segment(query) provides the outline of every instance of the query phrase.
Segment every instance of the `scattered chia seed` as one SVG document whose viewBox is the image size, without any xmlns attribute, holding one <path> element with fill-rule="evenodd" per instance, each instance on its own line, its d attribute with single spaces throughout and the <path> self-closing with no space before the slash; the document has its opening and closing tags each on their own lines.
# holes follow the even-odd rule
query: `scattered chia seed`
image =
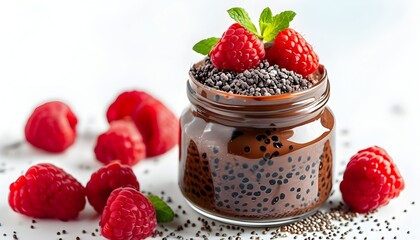
<svg viewBox="0 0 420 240">
<path fill-rule="evenodd" d="M 181 215 L 176 214 L 177 219 L 171 224 L 159 226 L 153 237 L 159 237 L 159 239 L 193 239 L 185 237 L 183 232 L 185 229 L 197 231 L 194 239 L 216 239 L 222 239 L 226 240 L 231 239 L 252 239 L 256 240 L 265 239 L 303 239 L 307 240 L 324 239 L 366 239 L 363 235 L 367 233 L 374 232 L 384 235 L 389 234 L 387 238 L 396 239 L 399 235 L 402 240 L 405 234 L 410 235 L 416 235 L 403 227 L 396 226 L 397 222 L 395 216 L 391 217 L 387 220 L 375 218 L 375 212 L 359 215 L 348 211 L 344 204 L 335 202 L 331 200 L 324 204 L 323 209 L 317 212 L 313 215 L 299 221 L 278 228 L 276 227 L 256 229 L 245 228 L 234 226 L 212 221 L 204 217 L 192 218 L 186 207 L 183 205 L 179 205 L 179 199 L 175 196 L 174 200 L 163 191 L 159 191 L 162 196 L 167 199 L 167 203 L 174 209 L 178 208 L 177 212 Z M 411 207 L 416 207 L 414 201 L 408 201 L 406 207 L 400 209 L 399 212 L 412 213 Z M 38 223 L 34 218 L 28 221 L 28 226 L 32 229 L 38 229 L 43 224 L 42 221 Z M 92 231 L 80 230 L 84 234 L 89 234 L 94 237 L 100 236 L 99 229 L 97 228 Z M 66 231 L 57 229 L 51 233 L 55 233 L 64 239 L 65 234 L 71 234 Z M 19 239 L 17 233 L 13 233 L 13 239 Z M 270 136 L 271 141 L 277 141 L 277 139 Z M 364 223 L 375 223 L 367 227 Z M 4 238 L 8 235 L 5 233 L 0 233 Z M 261 139 L 261 144 L 265 144 L 265 139 Z M 80 240 L 80 235 L 72 239 Z M 301 193 L 306 189 L 300 189 Z M 5 164 L 0 162 L 0 166 Z M 306 170 L 304 167 L 301 172 Z M 338 178 L 335 182 L 339 182 Z M 297 188 L 295 192 L 299 192 Z M 279 170 L 280 173 L 283 169 Z"/>
<path fill-rule="evenodd" d="M 215 236 L 219 239 L 229 240 L 242 239 L 244 234 L 248 234 L 249 239 L 259 240 L 264 239 L 281 239 L 285 238 L 300 239 L 310 240 L 321 239 L 348 239 L 351 235 L 353 239 L 365 239 L 365 235 L 367 231 L 374 232 L 404 230 L 396 226 L 392 228 L 391 220 L 383 220 L 384 224 L 379 224 L 379 219 L 375 217 L 376 210 L 366 214 L 359 214 L 351 212 L 344 203 L 331 201 L 331 200 L 327 202 L 328 209 L 323 209 L 308 217 L 293 223 L 279 227 L 263 228 L 258 230 L 245 228 L 222 223 L 218 223 L 201 216 L 194 220 L 188 217 L 189 215 L 180 216 L 177 225 L 172 226 L 166 225 L 160 225 L 155 236 L 159 236 L 163 239 L 189 239 L 182 235 L 182 231 L 187 228 L 192 228 L 196 230 L 194 239 L 211 239 Z M 369 222 L 374 223 L 376 227 L 364 224 Z M 175 203 L 171 203 L 172 207 L 177 208 L 179 205 Z M 404 234 L 410 234 L 409 230 L 405 229 Z M 182 212 L 183 206 L 181 206 L 178 211 Z M 166 232 L 165 237 L 162 232 Z"/>
<path fill-rule="evenodd" d="M 349 129 L 343 129 L 340 131 L 341 135 L 348 135 L 349 133 Z"/>
<path fill-rule="evenodd" d="M 268 96 L 301 91 L 309 88 L 316 84 L 318 80 L 310 80 L 303 78 L 300 74 L 281 68 L 277 65 L 270 65 L 267 60 L 262 61 L 259 66 L 253 69 L 246 70 L 242 73 L 238 73 L 230 71 L 223 71 L 215 68 L 211 62 L 210 58 L 207 57 L 202 65 L 197 68 L 193 66 L 190 70 L 190 73 L 201 83 L 214 89 L 230 93 L 251 96 Z"/>
<path fill-rule="evenodd" d="M 80 164 L 78 167 L 79 169 L 84 170 L 90 170 L 91 168 L 92 167 L 86 164 Z"/>
<path fill-rule="evenodd" d="M 24 144 L 24 141 L 16 141 L 18 142 L 14 142 L 2 147 L 2 151 L 5 152 L 6 152 L 18 149 Z"/>
</svg>

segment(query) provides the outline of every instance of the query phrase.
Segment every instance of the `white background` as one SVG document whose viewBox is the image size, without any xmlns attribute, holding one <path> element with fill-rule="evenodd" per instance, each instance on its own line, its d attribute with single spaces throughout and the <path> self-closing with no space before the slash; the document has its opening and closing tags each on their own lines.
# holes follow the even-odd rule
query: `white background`
<svg viewBox="0 0 420 240">
<path fill-rule="evenodd" d="M 211 36 L 219 36 L 232 22 L 225 10 L 237 6 L 246 7 L 255 23 L 263 7 L 270 6 L 275 13 L 288 9 L 296 11 L 297 15 L 291 25 L 311 43 L 328 71 L 332 86 L 332 93 L 329 105 L 334 110 L 337 121 L 337 162 L 345 161 L 359 149 L 374 145 L 383 146 L 393 156 L 406 180 L 406 189 L 401 196 L 380 211 L 378 217 L 401 216 L 401 227 L 412 232 L 408 235 L 403 231 L 392 233 L 402 239 L 419 239 L 420 235 L 413 218 L 420 214 L 417 204 L 403 215 L 402 210 L 418 197 L 419 168 L 418 137 L 420 133 L 419 82 L 420 58 L 420 1 L 364 0 L 341 1 L 333 0 L 252 0 L 246 1 L 157 0 L 145 1 L 0 1 L 0 147 L 23 139 L 23 125 L 34 107 L 47 100 L 58 99 L 68 103 L 79 118 L 79 132 L 87 138 L 80 138 L 75 147 L 63 155 L 51 155 L 40 153 L 25 145 L 14 155 L 0 156 L 10 167 L 9 173 L 0 176 L 0 239 L 7 233 L 10 240 L 13 229 L 19 229 L 21 239 L 56 239 L 55 232 L 47 237 L 48 229 L 66 227 L 77 232 L 84 226 L 95 229 L 97 220 L 88 208 L 79 223 L 41 222 L 40 230 L 30 232 L 28 225 L 30 220 L 11 211 L 7 204 L 8 185 L 31 163 L 39 161 L 50 161 L 65 167 L 85 184 L 91 172 L 78 171 L 77 165 L 85 164 L 94 168 L 98 167 L 91 151 L 95 135 L 106 129 L 105 112 L 108 105 L 121 91 L 131 89 L 147 90 L 163 101 L 178 115 L 189 104 L 184 91 L 189 67 L 203 57 L 190 50 L 195 42 Z M 175 149 L 155 162 L 144 162 L 135 167 L 136 173 L 144 179 L 143 189 L 158 193 L 165 188 L 179 198 L 176 182 L 177 153 Z M 168 177 L 156 184 L 152 174 L 143 177 L 143 170 L 151 168 Z M 366 232 L 366 236 L 377 239 L 384 233 Z M 182 199 L 177 199 L 178 204 L 184 204 Z M 348 129 L 348 135 L 339 133 Z M 194 237 L 186 231 L 185 236 Z M 67 235 L 69 240 L 76 235 Z"/>
</svg>

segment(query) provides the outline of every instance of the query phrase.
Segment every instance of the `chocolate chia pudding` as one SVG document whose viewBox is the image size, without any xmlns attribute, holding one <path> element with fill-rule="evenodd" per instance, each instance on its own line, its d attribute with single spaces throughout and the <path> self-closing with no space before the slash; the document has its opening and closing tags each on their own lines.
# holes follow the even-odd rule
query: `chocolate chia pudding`
<svg viewBox="0 0 420 240">
<path fill-rule="evenodd" d="M 191 105 L 181 116 L 181 129 L 179 183 L 180 188 L 187 201 L 199 212 L 219 220 L 244 225 L 273 225 L 290 221 L 309 214 L 326 201 L 330 194 L 332 186 L 333 166 L 335 140 L 334 133 L 335 122 L 331 110 L 326 106 L 329 96 L 329 81 L 324 67 L 320 66 L 317 71 L 308 77 L 314 84 L 299 91 L 269 96 L 241 95 L 214 89 L 198 81 L 192 72 L 187 85 L 187 92 Z"/>
</svg>

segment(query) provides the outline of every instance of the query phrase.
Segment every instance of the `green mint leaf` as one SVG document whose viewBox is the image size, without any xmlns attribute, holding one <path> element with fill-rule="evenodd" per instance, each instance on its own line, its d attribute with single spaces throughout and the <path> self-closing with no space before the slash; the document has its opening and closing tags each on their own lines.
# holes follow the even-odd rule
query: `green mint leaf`
<svg viewBox="0 0 420 240">
<path fill-rule="evenodd" d="M 268 7 L 262 11 L 262 12 L 260 16 L 259 23 L 261 34 L 263 37 L 266 28 L 273 20 L 272 12 L 270 8 Z"/>
<path fill-rule="evenodd" d="M 291 11 L 285 11 L 281 13 L 274 16 L 272 22 L 266 28 L 264 32 L 263 39 L 268 42 L 273 41 L 278 34 L 278 33 L 289 27 L 289 23 L 292 21 L 296 14 L 295 12 Z"/>
<path fill-rule="evenodd" d="M 159 197 L 152 195 L 147 196 L 147 197 L 151 202 L 155 209 L 156 213 L 157 222 L 160 223 L 164 223 L 172 221 L 174 217 L 174 213 L 172 209 L 161 199 Z"/>
<path fill-rule="evenodd" d="M 228 10 L 228 12 L 231 18 L 233 19 L 246 29 L 257 36 L 260 36 L 255 26 L 252 22 L 247 12 L 242 8 L 236 7 L 237 8 L 232 8 Z"/>
<path fill-rule="evenodd" d="M 193 50 L 203 55 L 208 55 L 213 47 L 220 39 L 220 38 L 211 37 L 200 41 L 193 46 Z"/>
</svg>

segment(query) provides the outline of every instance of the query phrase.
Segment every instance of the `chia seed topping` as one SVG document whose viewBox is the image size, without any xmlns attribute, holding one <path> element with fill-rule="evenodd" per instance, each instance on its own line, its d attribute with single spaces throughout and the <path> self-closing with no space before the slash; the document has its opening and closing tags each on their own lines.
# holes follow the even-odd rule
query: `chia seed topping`
<svg viewBox="0 0 420 240">
<path fill-rule="evenodd" d="M 230 93 L 251 96 L 268 96 L 295 92 L 307 89 L 311 87 L 317 83 L 317 81 L 303 78 L 301 75 L 283 68 L 281 68 L 277 65 L 270 65 L 267 60 L 263 60 L 258 67 L 239 73 L 217 69 L 211 62 L 210 58 L 208 56 L 204 61 L 204 63 L 198 67 L 192 66 L 190 73 L 201 83 L 214 89 Z"/>
</svg>

